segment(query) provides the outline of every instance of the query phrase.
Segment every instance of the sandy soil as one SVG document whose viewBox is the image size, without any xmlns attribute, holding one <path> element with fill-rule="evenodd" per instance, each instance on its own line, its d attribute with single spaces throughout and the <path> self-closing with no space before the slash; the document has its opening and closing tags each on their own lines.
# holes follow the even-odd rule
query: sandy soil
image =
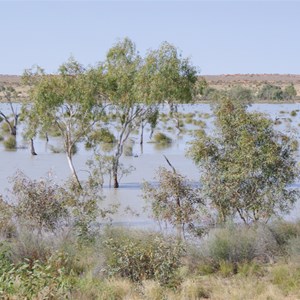
<svg viewBox="0 0 300 300">
<path fill-rule="evenodd" d="M 207 81 L 210 86 L 218 89 L 229 88 L 237 84 L 254 89 L 259 89 L 263 84 L 268 83 L 277 85 L 283 87 L 291 83 L 293 83 L 297 91 L 298 96 L 300 96 L 300 75 L 292 74 L 224 74 L 220 75 L 202 75 Z M 11 75 L 0 75 L 0 85 L 10 85 L 14 87 L 18 92 L 22 98 L 26 99 L 28 88 L 23 86 L 21 80 L 21 76 Z"/>
</svg>

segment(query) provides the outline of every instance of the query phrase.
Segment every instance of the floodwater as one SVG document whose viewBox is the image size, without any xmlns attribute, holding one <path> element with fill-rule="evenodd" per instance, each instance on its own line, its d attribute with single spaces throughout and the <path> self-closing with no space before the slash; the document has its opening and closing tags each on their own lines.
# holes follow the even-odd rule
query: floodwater
<svg viewBox="0 0 300 300">
<path fill-rule="evenodd" d="M 101 205 L 120 204 L 119 211 L 113 217 L 113 223 L 131 226 L 154 226 L 153 222 L 149 217 L 149 211 L 145 210 L 145 203 L 141 195 L 141 186 L 144 181 L 155 182 L 155 173 L 161 165 L 169 168 L 163 156 L 167 156 L 178 172 L 198 183 L 200 174 L 197 168 L 191 160 L 185 156 L 188 148 L 188 143 L 193 138 L 190 130 L 200 128 L 189 124 L 185 125 L 186 132 L 178 136 L 176 130 L 169 130 L 175 128 L 175 123 L 169 120 L 167 124 L 160 123 L 155 131 L 162 131 L 173 139 L 173 143 L 166 147 L 161 148 L 154 144 L 149 142 L 149 128 L 145 128 L 144 137 L 144 144 L 142 152 L 139 143 L 139 134 L 133 135 L 134 146 L 133 151 L 134 156 L 128 157 L 122 157 L 121 162 L 126 166 L 132 165 L 136 169 L 131 174 L 122 178 L 119 189 L 109 188 L 107 181 L 103 190 L 105 198 Z M 22 147 L 16 151 L 6 151 L 0 142 L 0 193 L 9 197 L 9 189 L 11 185 L 8 180 L 19 170 L 31 178 L 36 179 L 51 174 L 58 183 L 62 182 L 70 176 L 70 172 L 65 154 L 61 153 L 51 153 L 51 145 L 58 146 L 60 142 L 59 138 L 53 138 L 47 143 L 42 139 L 35 139 L 35 149 L 38 154 L 37 156 L 31 156 L 28 146 L 28 141 L 24 141 L 22 137 L 22 124 L 18 129 L 18 147 Z M 300 109 L 300 104 L 254 104 L 248 110 L 261 112 L 273 119 L 279 119 L 282 124 L 274 126 L 276 129 L 290 134 L 300 142 L 299 130 L 300 118 L 300 111 L 293 118 L 290 114 L 291 111 Z M 214 130 L 212 113 L 209 104 L 199 104 L 195 105 L 183 105 L 179 106 L 179 112 L 185 113 L 196 112 L 196 118 L 203 120 L 206 124 L 205 130 L 212 134 Z M 83 145 L 79 145 L 79 150 L 74 157 L 74 163 L 80 179 L 84 180 L 88 175 L 86 161 L 92 158 L 92 152 L 85 150 Z M 287 219 L 296 219 L 300 211 L 299 202 Z M 0 110 L 9 112 L 8 104 L 0 103 Z M 161 109 L 168 113 L 166 108 Z M 129 207 L 130 211 L 125 209 Z"/>
</svg>

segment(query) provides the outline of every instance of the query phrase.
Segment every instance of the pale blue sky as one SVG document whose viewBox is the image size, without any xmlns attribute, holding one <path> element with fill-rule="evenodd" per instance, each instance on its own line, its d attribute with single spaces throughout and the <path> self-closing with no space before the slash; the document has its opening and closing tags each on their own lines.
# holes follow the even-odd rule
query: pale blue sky
<svg viewBox="0 0 300 300">
<path fill-rule="evenodd" d="M 120 38 L 127 36 L 133 40 L 142 55 L 150 48 L 155 49 L 164 41 L 168 41 L 182 50 L 184 56 L 190 56 L 193 63 L 199 67 L 202 74 L 267 73 L 287 73 L 300 74 L 300 1 L 277 1 L 146 1 L 31 1 L 0 1 L 0 74 L 22 74 L 23 70 L 37 64 L 44 68 L 49 72 L 54 72 L 71 54 L 83 64 L 94 64 L 98 61 L 103 60 L 108 49 Z"/>
</svg>

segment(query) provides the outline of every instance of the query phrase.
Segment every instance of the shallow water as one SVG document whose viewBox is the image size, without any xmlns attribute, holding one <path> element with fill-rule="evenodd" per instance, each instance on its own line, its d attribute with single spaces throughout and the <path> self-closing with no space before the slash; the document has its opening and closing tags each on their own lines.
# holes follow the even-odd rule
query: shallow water
<svg viewBox="0 0 300 300">
<path fill-rule="evenodd" d="M 157 131 L 163 131 L 173 139 L 173 143 L 170 146 L 161 148 L 149 142 L 149 129 L 146 128 L 144 136 L 145 141 L 142 153 L 139 143 L 139 134 L 132 137 L 135 142 L 133 152 L 138 157 L 123 157 L 121 162 L 127 165 L 132 165 L 136 168 L 132 173 L 122 179 L 120 183 L 120 188 L 116 190 L 108 187 L 108 183 L 105 184 L 104 191 L 105 199 L 102 205 L 115 204 L 119 203 L 121 206 L 118 213 L 114 216 L 113 221 L 117 223 L 135 226 L 155 226 L 149 217 L 149 213 L 144 210 L 145 203 L 141 196 L 141 186 L 144 180 L 153 182 L 156 170 L 161 166 L 168 167 L 163 156 L 165 154 L 177 170 L 192 180 L 198 183 L 199 177 L 199 171 L 190 159 L 186 157 L 186 151 L 188 147 L 188 142 L 192 140 L 191 133 L 186 133 L 178 137 L 175 131 L 171 132 L 166 129 L 168 126 L 175 127 L 174 123 L 170 122 L 167 124 L 159 124 Z M 29 149 L 19 149 L 16 151 L 6 151 L 0 142 L 0 193 L 7 195 L 10 184 L 8 178 L 14 175 L 17 170 L 20 170 L 31 178 L 36 179 L 51 173 L 57 182 L 65 180 L 70 174 L 70 172 L 65 154 L 53 154 L 50 150 L 49 144 L 56 146 L 60 144 L 59 138 L 50 138 L 48 145 L 43 139 L 35 139 L 35 146 L 38 156 L 31 156 Z M 296 117 L 290 117 L 290 111 L 300 109 L 300 104 L 256 104 L 248 109 L 254 111 L 258 111 L 266 114 L 273 119 L 279 118 L 283 123 L 274 127 L 277 129 L 289 133 L 299 140 L 299 133 L 300 113 L 298 112 Z M 84 180 L 87 176 L 87 170 L 86 161 L 92 157 L 92 152 L 84 149 L 83 145 L 80 145 L 78 153 L 74 157 L 74 163 L 78 172 L 80 179 Z M 195 105 L 181 105 L 179 111 L 185 113 L 194 112 L 211 114 L 211 110 L 209 104 L 199 104 Z M 206 119 L 202 118 L 207 124 L 206 130 L 213 135 L 213 118 L 211 117 Z M 23 141 L 21 134 L 22 132 L 22 124 L 18 129 L 18 146 L 28 146 L 28 142 Z M 288 219 L 296 219 L 300 211 L 300 204 L 298 203 Z M 9 111 L 9 105 L 1 103 L 0 109 L 7 112 Z M 196 129 L 197 127 L 187 124 L 184 129 Z M 125 208 L 129 206 L 134 213 L 126 213 Z"/>
</svg>

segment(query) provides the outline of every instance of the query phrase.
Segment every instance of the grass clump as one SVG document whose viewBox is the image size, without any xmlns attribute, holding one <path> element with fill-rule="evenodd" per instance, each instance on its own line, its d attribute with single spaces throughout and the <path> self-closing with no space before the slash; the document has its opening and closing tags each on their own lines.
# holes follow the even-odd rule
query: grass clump
<svg viewBox="0 0 300 300">
<path fill-rule="evenodd" d="M 180 259 L 183 250 L 182 246 L 178 241 L 161 236 L 157 234 L 147 234 L 143 232 L 134 231 L 130 232 L 122 230 L 112 230 L 104 241 L 105 256 L 107 265 L 106 272 L 110 275 L 117 275 L 121 277 L 128 278 L 134 282 L 141 282 L 144 280 L 156 280 L 163 285 L 173 285 L 176 280 L 176 272 L 181 264 Z"/>
<path fill-rule="evenodd" d="M 17 145 L 16 138 L 14 136 L 10 136 L 6 139 L 5 139 L 3 143 L 6 150 L 15 150 Z"/>
<path fill-rule="evenodd" d="M 292 111 L 291 111 L 290 115 L 293 117 L 297 116 L 297 112 L 294 110 Z"/>
<path fill-rule="evenodd" d="M 168 144 L 172 143 L 172 139 L 163 133 L 159 132 L 157 132 L 153 137 L 153 142 L 155 143 L 164 144 Z"/>
</svg>

